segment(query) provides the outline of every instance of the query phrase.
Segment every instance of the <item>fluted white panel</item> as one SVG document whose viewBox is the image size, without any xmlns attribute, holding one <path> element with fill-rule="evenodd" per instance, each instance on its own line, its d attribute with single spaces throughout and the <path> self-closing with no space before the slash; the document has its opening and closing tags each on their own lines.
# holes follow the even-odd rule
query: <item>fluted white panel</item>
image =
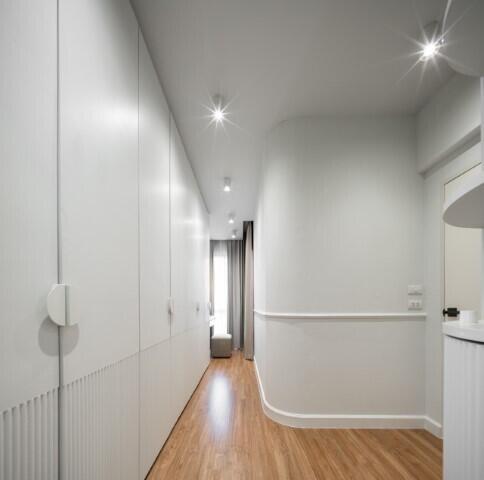
<svg viewBox="0 0 484 480">
<path fill-rule="evenodd" d="M 57 448 L 58 444 L 58 390 L 54 389 L 27 402 L 14 407 L 1 413 L 0 418 L 0 480 L 51 480 L 57 478 L 58 458 Z"/>
<path fill-rule="evenodd" d="M 62 436 L 61 467 L 63 480 L 103 480 L 107 479 L 132 480 L 138 478 L 138 440 L 139 410 L 138 353 L 120 362 L 102 369 L 65 386 L 62 391 Z"/>
<path fill-rule="evenodd" d="M 482 480 L 484 475 L 484 345 L 457 339 L 445 336 L 444 372 L 444 480 Z"/>
<path fill-rule="evenodd" d="M 209 363 L 209 330 L 207 322 L 198 327 L 189 330 L 140 352 L 140 478 L 144 478 L 148 472 L 165 442 L 170 432 L 191 396 Z"/>
<path fill-rule="evenodd" d="M 169 339 L 140 352 L 140 478 L 144 478 L 151 467 L 176 421 L 176 417 L 172 407 L 170 382 L 171 382 L 170 340 Z"/>
<path fill-rule="evenodd" d="M 200 379 L 208 365 L 210 359 L 209 354 L 209 330 L 208 323 L 204 323 L 200 327 L 188 330 L 179 335 L 175 336 L 171 338 L 172 371 L 172 382 L 171 386 L 174 412 L 175 418 L 180 415 L 190 398 Z"/>
</svg>

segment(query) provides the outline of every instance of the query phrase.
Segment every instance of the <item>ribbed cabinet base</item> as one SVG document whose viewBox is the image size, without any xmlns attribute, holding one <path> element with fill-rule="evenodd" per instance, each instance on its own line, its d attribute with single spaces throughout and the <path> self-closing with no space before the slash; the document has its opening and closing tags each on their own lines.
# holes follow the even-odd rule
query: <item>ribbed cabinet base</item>
<svg viewBox="0 0 484 480">
<path fill-rule="evenodd" d="M 484 344 L 469 342 L 446 336 L 445 341 L 444 370 L 444 480 L 483 480 L 484 474 Z"/>
<path fill-rule="evenodd" d="M 0 413 L 0 480 L 49 480 L 56 479 L 58 474 L 58 458 L 57 454 L 58 436 L 58 390 L 54 389 L 25 403 Z"/>
<path fill-rule="evenodd" d="M 139 412 L 138 393 L 139 389 L 138 374 L 138 353 L 122 361 L 91 374 L 63 387 L 62 405 L 61 470 L 63 480 L 98 480 L 108 479 L 130 480 L 138 478 L 138 436 Z"/>
</svg>

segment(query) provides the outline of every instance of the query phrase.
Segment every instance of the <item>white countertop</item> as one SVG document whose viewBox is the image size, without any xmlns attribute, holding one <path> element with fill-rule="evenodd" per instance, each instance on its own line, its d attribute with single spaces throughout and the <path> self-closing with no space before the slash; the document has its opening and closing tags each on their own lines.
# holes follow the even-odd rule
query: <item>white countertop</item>
<svg viewBox="0 0 484 480">
<path fill-rule="evenodd" d="M 459 322 L 461 321 L 448 321 L 443 323 L 443 333 L 446 335 L 465 340 L 468 340 L 476 342 L 484 343 L 484 321 L 481 321 L 476 324 L 472 324 L 464 325 Z"/>
</svg>

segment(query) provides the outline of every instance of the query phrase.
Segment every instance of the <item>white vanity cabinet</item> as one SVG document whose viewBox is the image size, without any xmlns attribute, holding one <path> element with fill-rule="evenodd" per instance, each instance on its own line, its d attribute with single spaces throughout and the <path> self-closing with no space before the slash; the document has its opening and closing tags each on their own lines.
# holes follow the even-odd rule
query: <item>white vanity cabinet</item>
<svg viewBox="0 0 484 480">
<path fill-rule="evenodd" d="M 446 322 L 443 327 L 444 333 L 444 461 L 444 480 L 482 480 L 484 476 L 484 322 L 474 325 L 462 326 L 457 322 Z"/>
</svg>

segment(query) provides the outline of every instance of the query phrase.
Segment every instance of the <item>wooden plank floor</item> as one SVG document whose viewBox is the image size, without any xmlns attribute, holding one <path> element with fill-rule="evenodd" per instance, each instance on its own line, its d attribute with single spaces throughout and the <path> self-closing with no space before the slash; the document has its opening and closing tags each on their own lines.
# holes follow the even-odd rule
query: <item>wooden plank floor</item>
<svg viewBox="0 0 484 480">
<path fill-rule="evenodd" d="M 380 479 L 384 480 L 409 479 L 440 479 L 442 474 L 442 442 L 425 431 L 419 430 L 329 430 L 295 429 L 277 424 L 266 417 L 262 410 L 252 362 L 244 360 L 240 353 L 235 353 L 233 359 L 214 359 L 171 434 L 148 476 L 149 480 L 236 479 L 293 479 L 301 480 L 324 479 Z"/>
</svg>

